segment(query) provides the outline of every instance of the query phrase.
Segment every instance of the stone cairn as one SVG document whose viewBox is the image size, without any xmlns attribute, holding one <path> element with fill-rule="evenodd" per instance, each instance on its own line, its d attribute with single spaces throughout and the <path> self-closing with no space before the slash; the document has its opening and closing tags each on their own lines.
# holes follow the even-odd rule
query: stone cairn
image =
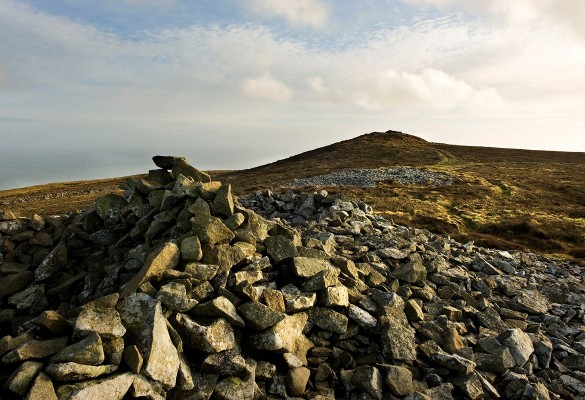
<svg viewBox="0 0 585 400">
<path fill-rule="evenodd" d="M 583 270 L 578 266 L 531 254 L 484 249 L 419 230 L 396 225 L 374 214 L 364 202 L 345 201 L 324 191 L 310 194 L 260 192 L 239 201 L 232 196 L 230 186 L 216 182 L 181 158 L 156 156 L 153 161 L 161 169 L 151 170 L 146 179 L 130 179 L 122 185 L 123 194 L 110 194 L 96 199 L 93 207 L 81 213 L 24 219 L 5 211 L 0 216 L 0 398 L 5 399 L 244 399 L 279 398 L 331 399 L 585 399 L 585 335 Z"/>
</svg>

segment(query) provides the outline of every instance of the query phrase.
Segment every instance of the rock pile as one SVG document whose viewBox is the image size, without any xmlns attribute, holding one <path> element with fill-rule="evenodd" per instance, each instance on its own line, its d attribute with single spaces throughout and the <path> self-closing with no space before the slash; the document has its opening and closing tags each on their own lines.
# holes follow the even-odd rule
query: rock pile
<svg viewBox="0 0 585 400">
<path fill-rule="evenodd" d="M 150 171 L 146 179 L 129 179 L 123 186 L 124 193 L 97 198 L 93 207 L 79 214 L 23 220 L 5 211 L 0 217 L 0 379 L 2 398 L 51 399 L 114 399 L 131 398 L 210 399 L 310 398 L 321 399 L 450 399 L 455 398 L 576 399 L 585 397 L 585 322 L 583 272 L 579 267 L 530 254 L 489 250 L 457 242 L 424 231 L 395 225 L 373 214 L 366 204 L 341 200 L 324 192 L 305 194 L 260 192 L 240 202 L 231 195 L 231 186 L 214 181 L 178 157 L 154 157 L 158 169 Z"/>
<path fill-rule="evenodd" d="M 394 168 L 387 168 L 365 169 L 361 168 L 345 169 L 334 171 L 330 173 L 307 178 L 298 179 L 288 184 L 289 187 L 322 186 L 345 186 L 368 187 L 375 187 L 380 181 L 395 181 L 405 185 L 439 186 L 452 184 L 459 179 L 444 173 L 429 171 L 421 169 L 409 167 L 396 167 Z"/>
</svg>

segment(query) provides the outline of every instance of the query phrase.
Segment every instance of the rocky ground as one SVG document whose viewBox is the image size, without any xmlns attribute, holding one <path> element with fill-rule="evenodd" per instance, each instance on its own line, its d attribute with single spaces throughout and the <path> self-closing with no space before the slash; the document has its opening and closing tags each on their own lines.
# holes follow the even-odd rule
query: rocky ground
<svg viewBox="0 0 585 400">
<path fill-rule="evenodd" d="M 378 182 L 385 181 L 395 181 L 405 185 L 441 186 L 451 184 L 458 179 L 447 174 L 415 168 L 398 167 L 396 168 L 387 168 L 365 169 L 356 168 L 339 170 L 327 174 L 315 176 L 310 178 L 298 179 L 284 186 L 296 187 L 317 186 L 338 186 L 374 187 Z"/>
<path fill-rule="evenodd" d="M 425 231 L 397 225 L 375 215 L 367 204 L 328 195 L 325 191 L 309 194 L 259 192 L 240 201 L 232 197 L 230 186 L 215 182 L 180 158 L 154 157 L 159 169 L 150 171 L 147 179 L 133 178 L 123 183 L 124 195 L 111 194 L 97 198 L 93 207 L 81 213 L 24 219 L 5 211 L 0 216 L 0 398 L 53 399 L 116 399 L 131 398 L 210 399 L 302 398 L 311 399 L 585 399 L 585 298 L 584 271 L 580 267 L 532 254 L 491 250 L 457 242 Z"/>
</svg>

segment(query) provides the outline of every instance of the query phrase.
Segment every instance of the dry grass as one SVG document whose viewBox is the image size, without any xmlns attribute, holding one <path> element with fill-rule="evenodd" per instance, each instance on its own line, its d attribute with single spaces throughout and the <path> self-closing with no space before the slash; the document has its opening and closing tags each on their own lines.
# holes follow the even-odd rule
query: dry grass
<svg viewBox="0 0 585 400">
<path fill-rule="evenodd" d="M 571 258 L 583 258 L 585 254 L 585 153 L 550 152 L 459 146 L 430 143 L 413 136 L 395 133 L 373 133 L 304 153 L 270 164 L 247 170 L 211 172 L 214 179 L 232 183 L 236 194 L 242 195 L 266 188 L 277 190 L 296 178 L 315 176 L 342 168 L 370 168 L 400 166 L 412 166 L 448 173 L 458 177 L 462 180 L 450 186 L 436 187 L 407 186 L 392 182 L 384 182 L 374 188 L 332 187 L 327 189 L 331 192 L 365 200 L 379 212 L 399 223 L 410 224 L 453 236 L 460 241 L 474 240 L 478 244 L 490 247 L 528 250 Z M 0 192 L 0 204 L 16 197 L 42 197 L 30 202 L 12 203 L 5 207 L 25 214 L 33 211 L 51 213 L 86 207 L 97 194 L 114 188 L 123 178 L 119 179 L 46 185 L 37 187 Z M 43 200 L 42 196 L 48 193 L 82 192 L 93 188 L 99 192 L 66 195 L 61 198 Z"/>
</svg>

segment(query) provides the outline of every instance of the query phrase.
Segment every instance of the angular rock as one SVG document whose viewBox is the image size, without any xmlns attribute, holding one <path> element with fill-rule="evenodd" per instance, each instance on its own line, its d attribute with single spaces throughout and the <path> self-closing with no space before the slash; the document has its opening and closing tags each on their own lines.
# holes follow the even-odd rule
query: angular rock
<svg viewBox="0 0 585 400">
<path fill-rule="evenodd" d="M 103 375 L 110 374 L 117 370 L 117 366 L 113 365 L 101 365 L 97 366 L 80 364 L 73 362 L 67 362 L 65 363 L 51 364 L 46 367 L 45 371 L 49 376 L 58 381 L 74 381 L 92 379 Z"/>
<path fill-rule="evenodd" d="M 131 294 L 134 293 L 139 286 L 151 279 L 160 279 L 166 270 L 174 269 L 177 265 L 179 261 L 180 253 L 179 247 L 174 242 L 168 242 L 166 243 L 149 254 L 143 266 L 137 274 L 133 277 L 131 281 L 126 284 L 120 294 L 122 297 L 126 297 Z"/>
<path fill-rule="evenodd" d="M 335 333 L 339 334 L 343 334 L 347 331 L 348 323 L 348 319 L 345 315 L 335 311 L 327 308 L 317 307 L 313 307 L 309 313 L 309 320 L 315 325 L 322 329 Z"/>
<path fill-rule="evenodd" d="M 391 365 L 392 366 L 385 366 L 384 370 L 386 374 L 385 380 L 386 384 L 392 393 L 398 396 L 405 396 L 415 391 L 414 390 L 412 372 L 408 369 L 404 367 Z"/>
<path fill-rule="evenodd" d="M 72 362 L 89 365 L 99 365 L 103 363 L 105 359 L 101 337 L 95 332 L 90 332 L 85 338 L 78 342 L 68 346 L 50 358 L 50 363 L 54 364 L 57 363 Z"/>
<path fill-rule="evenodd" d="M 74 329 L 75 336 L 83 336 L 94 332 L 100 335 L 100 337 L 109 339 L 121 337 L 126 333 L 126 329 L 122 323 L 119 313 L 115 310 L 111 308 L 86 308 L 80 312 L 75 322 Z"/>
<path fill-rule="evenodd" d="M 30 322 L 45 329 L 53 334 L 60 334 L 68 331 L 71 327 L 68 321 L 63 317 L 55 311 L 50 310 L 48 311 L 44 311 L 37 317 Z"/>
<path fill-rule="evenodd" d="M 528 361 L 530 356 L 534 351 L 533 343 L 529 335 L 517 328 L 515 329 L 510 329 L 499 336 L 499 339 L 502 344 L 508 347 L 518 366 L 523 366 Z"/>
<path fill-rule="evenodd" d="M 65 243 L 62 242 L 57 245 L 44 259 L 39 266 L 35 269 L 35 280 L 38 282 L 45 280 L 52 276 L 61 269 L 67 265 L 68 259 L 67 249 Z"/>
<path fill-rule="evenodd" d="M 231 192 L 231 184 L 222 184 L 216 193 L 213 201 L 213 205 L 216 211 L 221 215 L 225 217 L 231 217 L 234 213 L 234 203 L 233 198 Z"/>
<path fill-rule="evenodd" d="M 34 273 L 29 271 L 22 271 L 0 278 L 0 298 L 8 296 L 21 291 L 26 288 L 27 284 L 34 278 Z"/>
<path fill-rule="evenodd" d="M 245 322 L 238 314 L 234 305 L 230 300 L 223 296 L 219 296 L 207 302 L 199 304 L 191 310 L 190 315 L 210 318 L 217 317 L 221 317 L 227 320 L 232 325 L 240 328 L 245 326 Z"/>
<path fill-rule="evenodd" d="M 238 306 L 237 309 L 248 325 L 257 330 L 263 330 L 268 328 L 283 320 L 285 318 L 285 314 L 280 312 L 275 311 L 263 304 L 251 301 Z"/>
<path fill-rule="evenodd" d="M 339 284 L 338 278 L 339 270 L 335 268 L 329 268 L 319 272 L 311 277 L 302 285 L 301 289 L 304 291 L 315 291 L 322 290 L 331 286 L 335 286 Z"/>
<path fill-rule="evenodd" d="M 299 338 L 304 336 L 302 332 L 308 320 L 308 315 L 303 312 L 299 312 L 292 315 L 286 315 L 284 319 L 265 331 L 254 335 L 250 335 L 249 342 L 252 348 L 258 350 L 271 351 L 283 353 L 297 353 L 299 342 Z"/>
<path fill-rule="evenodd" d="M 254 399 L 255 385 L 253 381 L 243 379 L 236 377 L 229 377 L 217 383 L 214 392 L 214 396 L 219 400 L 250 400 Z"/>
<path fill-rule="evenodd" d="M 248 367 L 244 358 L 239 353 L 236 349 L 231 349 L 207 356 L 203 362 L 200 370 L 205 373 L 209 373 L 221 375 L 236 376 L 245 377 L 248 371 Z"/>
<path fill-rule="evenodd" d="M 12 373 L 4 383 L 3 388 L 16 395 L 24 398 L 36 377 L 43 367 L 43 362 L 25 361 Z"/>
<path fill-rule="evenodd" d="M 381 337 L 384 356 L 392 360 L 412 361 L 416 359 L 416 352 L 415 331 L 409 326 L 407 321 L 402 319 L 390 317 L 383 317 L 378 320 L 381 326 Z"/>
<path fill-rule="evenodd" d="M 307 384 L 310 376 L 310 371 L 307 367 L 299 367 L 293 368 L 288 371 L 286 379 L 287 387 L 287 391 L 290 396 L 302 396 L 306 389 Z"/>
<path fill-rule="evenodd" d="M 179 332 L 184 341 L 188 343 L 190 347 L 209 353 L 215 353 L 234 348 L 236 345 L 233 328 L 226 320 L 221 318 L 213 320 L 209 325 L 202 325 L 196 322 L 187 316 L 179 313 L 175 317 L 175 321 Z"/>
<path fill-rule="evenodd" d="M 187 262 L 194 261 L 199 261 L 203 256 L 201 245 L 198 236 L 191 236 L 184 239 L 181 243 L 180 249 L 183 260 Z"/>
<path fill-rule="evenodd" d="M 217 217 L 211 216 L 204 219 L 196 220 L 192 219 L 193 223 L 192 234 L 197 236 L 202 244 L 214 245 L 221 242 L 230 242 L 235 238 L 235 234 Z"/>
<path fill-rule="evenodd" d="M 403 280 L 410 283 L 415 283 L 426 279 L 427 271 L 425 267 L 419 254 L 414 254 L 409 257 L 410 261 L 406 264 L 402 266 L 392 273 L 395 278 Z"/>
<path fill-rule="evenodd" d="M 22 291 L 14 294 L 8 298 L 8 303 L 15 306 L 17 310 L 27 310 L 31 313 L 36 313 L 42 310 L 49 305 L 45 296 L 45 284 L 41 284 L 30 286 Z"/>
<path fill-rule="evenodd" d="M 312 276 L 324 270 L 334 268 L 329 261 L 325 260 L 303 257 L 294 257 L 292 264 L 292 269 L 295 274 L 300 277 L 307 278 Z"/>
<path fill-rule="evenodd" d="M 292 284 L 282 286 L 281 291 L 284 298 L 286 310 L 287 313 L 292 313 L 304 310 L 311 308 L 315 304 L 316 298 L 316 293 L 304 293 L 302 292 Z"/>
<path fill-rule="evenodd" d="M 163 314 L 160 302 L 143 293 L 137 293 L 129 296 L 119 302 L 117 308 L 124 323 L 144 359 L 143 373 L 155 381 L 159 382 L 166 388 L 171 388 L 175 386 L 180 362 L 178 353 L 172 341 L 167 328 L 167 321 Z"/>
<path fill-rule="evenodd" d="M 539 315 L 548 312 L 550 305 L 547 299 L 540 292 L 533 290 L 523 290 L 510 301 L 510 307 L 515 310 L 529 313 Z"/>
<path fill-rule="evenodd" d="M 192 299 L 187 296 L 187 290 L 184 283 L 176 282 L 170 282 L 160 287 L 162 288 L 157 292 L 156 298 L 167 307 L 179 312 L 185 312 L 190 310 L 198 304 L 197 300 Z"/>
<path fill-rule="evenodd" d="M 91 381 L 86 384 L 79 384 L 79 386 L 61 387 L 58 393 L 60 398 L 63 397 L 73 400 L 101 399 L 116 400 L 122 400 L 128 391 L 134 380 L 135 375 L 129 372 L 127 372 L 102 379 Z M 61 394 L 69 393 L 65 396 L 61 395 Z"/>
<path fill-rule="evenodd" d="M 41 371 L 37 376 L 32 385 L 26 397 L 26 400 L 57 400 L 57 396 L 52 382 L 48 375 Z"/>
<path fill-rule="evenodd" d="M 295 244 L 293 240 L 284 236 L 280 235 L 276 235 L 267 238 L 264 242 L 265 247 L 266 245 L 266 250 L 271 259 L 275 264 L 279 264 L 285 260 L 298 256 L 298 252 Z"/>
<path fill-rule="evenodd" d="M 364 310 L 350 303 L 348 310 L 348 317 L 357 323 L 360 327 L 368 329 L 373 329 L 377 326 L 378 320 L 370 314 Z"/>
<path fill-rule="evenodd" d="M 45 358 L 58 352 L 65 348 L 68 341 L 68 337 L 63 337 L 59 338 L 46 340 L 32 340 L 20 345 L 13 350 L 9 352 L 2 358 L 2 362 L 6 364 L 30 360 L 36 360 Z"/>
<path fill-rule="evenodd" d="M 353 370 L 351 382 L 356 387 L 365 392 L 373 398 L 378 400 L 382 399 L 384 392 L 383 379 L 381 374 L 377 368 L 369 366 L 362 366 Z"/>
<path fill-rule="evenodd" d="M 206 172 L 201 171 L 187 163 L 184 158 L 175 158 L 173 163 L 172 170 L 172 174 L 175 179 L 180 175 L 191 178 L 196 182 L 212 182 L 210 177 Z"/>
<path fill-rule="evenodd" d="M 347 287 L 343 286 L 332 286 L 326 288 L 324 292 L 324 305 L 327 307 L 345 307 L 349 306 L 349 298 L 348 291 Z"/>
</svg>

